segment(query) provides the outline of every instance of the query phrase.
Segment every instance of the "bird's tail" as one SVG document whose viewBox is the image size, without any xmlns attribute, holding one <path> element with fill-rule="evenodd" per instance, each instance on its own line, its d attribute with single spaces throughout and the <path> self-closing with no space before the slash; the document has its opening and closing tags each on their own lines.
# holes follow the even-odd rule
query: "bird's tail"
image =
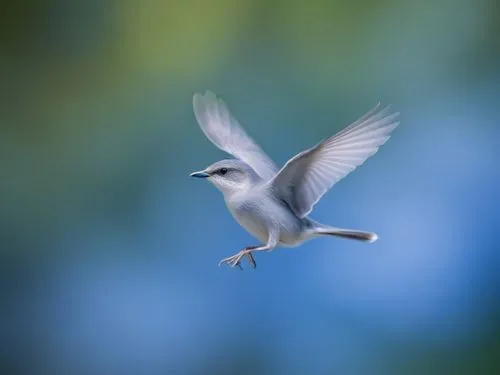
<svg viewBox="0 0 500 375">
<path fill-rule="evenodd" d="M 318 235 L 329 235 L 348 239 L 352 239 L 360 241 L 368 242 L 372 243 L 376 241 L 378 238 L 377 234 L 371 232 L 367 232 L 355 230 L 338 228 L 327 226 L 320 225 L 314 228 L 314 233 Z"/>
</svg>

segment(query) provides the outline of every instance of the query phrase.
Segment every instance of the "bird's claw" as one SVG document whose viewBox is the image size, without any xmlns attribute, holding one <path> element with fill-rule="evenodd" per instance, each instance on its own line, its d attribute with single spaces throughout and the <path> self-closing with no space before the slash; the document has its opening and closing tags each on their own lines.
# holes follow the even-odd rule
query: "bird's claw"
<svg viewBox="0 0 500 375">
<path fill-rule="evenodd" d="M 249 263 L 254 270 L 256 267 L 256 263 L 254 258 L 251 252 L 248 252 L 247 255 Z"/>
<path fill-rule="evenodd" d="M 241 265 L 241 260 L 243 256 L 247 256 L 249 260 L 249 264 L 255 269 L 256 267 L 256 263 L 251 252 L 249 252 L 244 250 L 232 256 L 225 258 L 220 261 L 218 265 L 221 266 L 222 264 L 226 264 L 233 268 L 237 267 L 243 270 L 242 266 Z"/>
</svg>

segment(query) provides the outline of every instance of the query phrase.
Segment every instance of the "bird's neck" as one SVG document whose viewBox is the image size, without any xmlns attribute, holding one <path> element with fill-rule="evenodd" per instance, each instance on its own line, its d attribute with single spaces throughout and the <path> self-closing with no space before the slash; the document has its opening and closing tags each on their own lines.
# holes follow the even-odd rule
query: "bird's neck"
<svg viewBox="0 0 500 375">
<path fill-rule="evenodd" d="M 258 182 L 256 183 L 253 181 L 249 180 L 241 184 L 236 185 L 230 188 L 227 188 L 222 191 L 225 201 L 227 202 L 241 195 L 245 195 L 246 194 L 258 184 Z"/>
</svg>

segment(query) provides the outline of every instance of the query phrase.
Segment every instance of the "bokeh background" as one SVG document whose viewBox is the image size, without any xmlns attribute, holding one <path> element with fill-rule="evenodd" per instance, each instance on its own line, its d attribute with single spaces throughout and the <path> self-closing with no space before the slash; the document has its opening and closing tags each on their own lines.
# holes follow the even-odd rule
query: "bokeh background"
<svg viewBox="0 0 500 375">
<path fill-rule="evenodd" d="M 500 298 L 499 199 L 500 9 L 494 0 L 353 1 L 185 0 L 181 1 L 42 0 L 3 3 L 0 15 L 0 370 L 2 374 L 176 374 L 180 375 L 231 374 L 500 374 Z M 220 193 L 206 182 L 188 178 L 188 174 L 226 156 L 203 137 L 192 112 L 192 93 L 209 89 L 222 96 L 237 119 L 278 164 L 353 121 L 379 101 L 401 112 L 401 124 L 378 154 L 337 185 L 318 203 L 312 217 L 332 225 L 376 231 L 381 239 L 372 245 L 330 238 L 318 239 L 297 248 L 256 255 L 257 271 L 217 267 L 218 260 L 256 242 L 228 215 Z"/>
</svg>

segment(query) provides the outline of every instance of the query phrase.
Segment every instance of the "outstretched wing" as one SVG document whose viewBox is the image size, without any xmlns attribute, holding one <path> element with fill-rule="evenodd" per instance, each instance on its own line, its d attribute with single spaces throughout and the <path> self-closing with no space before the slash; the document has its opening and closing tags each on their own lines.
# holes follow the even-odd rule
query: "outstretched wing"
<svg viewBox="0 0 500 375">
<path fill-rule="evenodd" d="M 246 163 L 260 176 L 265 180 L 269 180 L 276 175 L 278 169 L 274 163 L 246 133 L 239 123 L 231 114 L 226 104 L 212 92 L 206 91 L 205 95 L 196 93 L 193 98 L 193 105 L 196 118 L 202 130 L 209 140 L 220 149 L 230 154 Z"/>
<path fill-rule="evenodd" d="M 388 114 L 389 106 L 380 111 L 380 103 L 359 119 L 334 135 L 311 148 L 300 153 L 289 160 L 270 183 L 276 192 L 287 201 L 297 216 L 304 217 L 310 213 L 313 207 L 330 188 L 378 151 L 379 147 L 390 138 L 390 133 L 400 124 L 395 119 L 400 113 Z"/>
</svg>

